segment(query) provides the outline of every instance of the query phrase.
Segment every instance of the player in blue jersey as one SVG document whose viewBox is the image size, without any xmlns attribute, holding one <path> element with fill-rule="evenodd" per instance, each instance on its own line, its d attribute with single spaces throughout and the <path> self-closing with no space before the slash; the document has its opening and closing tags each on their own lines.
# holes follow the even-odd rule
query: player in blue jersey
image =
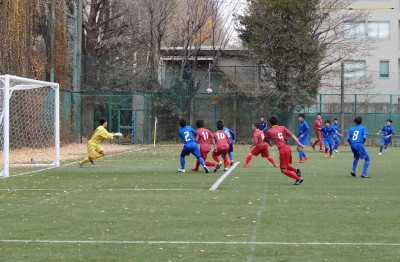
<svg viewBox="0 0 400 262">
<path fill-rule="evenodd" d="M 333 136 L 337 135 L 336 134 L 336 130 L 331 127 L 331 122 L 330 120 L 326 120 L 325 122 L 325 126 L 322 127 L 320 131 L 321 131 L 325 148 L 325 157 L 328 157 L 328 148 L 329 150 L 329 158 L 332 158 L 334 141 Z"/>
<path fill-rule="evenodd" d="M 300 123 L 299 128 L 299 132 L 297 136 L 297 137 L 299 141 L 302 146 L 298 145 L 297 148 L 298 153 L 299 151 L 299 159 L 298 163 L 304 163 L 304 161 L 308 159 L 308 156 L 305 154 L 304 149 L 308 143 L 309 139 L 309 133 L 310 129 L 306 121 L 305 120 L 305 115 L 302 113 L 298 115 L 298 119 Z"/>
<path fill-rule="evenodd" d="M 233 147 L 233 145 L 235 141 L 235 133 L 230 129 L 224 126 L 222 130 L 226 133 L 230 141 L 229 146 L 228 156 L 229 158 L 229 162 L 231 166 L 234 164 Z M 217 123 L 215 124 L 222 123 L 223 125 L 223 121 L 217 121 Z"/>
<path fill-rule="evenodd" d="M 259 126 L 259 130 L 262 130 L 264 134 L 265 135 L 267 131 L 267 123 L 265 121 L 263 116 L 261 116 L 260 119 L 259 124 L 258 122 Z"/>
<path fill-rule="evenodd" d="M 335 153 L 339 153 L 338 148 L 340 144 L 340 136 L 342 136 L 341 132 L 340 134 L 340 129 L 338 123 L 338 119 L 336 118 L 335 117 L 331 126 L 336 132 L 335 136 L 334 134 L 333 137 L 334 145 L 333 150 Z"/>
<path fill-rule="evenodd" d="M 377 134 L 379 134 L 383 133 L 381 141 L 380 151 L 378 155 L 382 155 L 382 151 L 384 152 L 386 152 L 389 145 L 391 141 L 392 136 L 396 135 L 395 134 L 394 128 L 390 125 L 392 125 L 392 121 L 391 119 L 387 119 L 387 123 L 386 124 Z M 384 148 L 384 151 L 383 150 Z"/>
<path fill-rule="evenodd" d="M 355 126 L 351 127 L 347 136 L 347 140 L 349 143 L 354 156 L 354 159 L 351 174 L 354 178 L 356 175 L 355 171 L 357 167 L 358 162 L 360 158 L 365 160 L 363 170 L 361 176 L 363 178 L 371 178 L 367 174 L 368 169 L 370 164 L 370 158 L 367 151 L 364 146 L 364 144 L 367 138 L 367 129 L 361 125 L 363 117 L 359 116 L 354 119 Z"/>
<path fill-rule="evenodd" d="M 185 156 L 187 156 L 191 153 L 195 156 L 203 167 L 207 174 L 209 171 L 206 165 L 204 160 L 201 156 L 201 154 L 197 144 L 195 140 L 196 135 L 197 137 L 197 132 L 190 126 L 186 126 L 186 122 L 183 118 L 179 120 L 180 129 L 178 132 L 178 134 L 182 140 L 184 144 L 184 145 L 181 152 L 180 159 L 181 168 L 177 171 L 184 173 L 185 171 Z"/>
</svg>

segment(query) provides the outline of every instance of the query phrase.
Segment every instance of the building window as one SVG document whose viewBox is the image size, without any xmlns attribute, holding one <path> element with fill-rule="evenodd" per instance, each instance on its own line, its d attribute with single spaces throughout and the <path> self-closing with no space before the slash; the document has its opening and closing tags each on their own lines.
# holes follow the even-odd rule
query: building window
<svg viewBox="0 0 400 262">
<path fill-rule="evenodd" d="M 344 25 L 345 38 L 349 39 L 367 35 L 366 34 L 366 27 L 365 22 L 347 21 L 349 22 L 345 22 Z"/>
<path fill-rule="evenodd" d="M 380 61 L 380 77 L 383 78 L 388 78 L 389 76 L 389 61 Z"/>
<path fill-rule="evenodd" d="M 365 72 L 365 61 L 363 60 L 351 60 L 347 61 L 344 61 L 344 76 L 349 78 L 358 77 L 365 77 L 366 73 Z"/>
<path fill-rule="evenodd" d="M 388 22 L 368 22 L 367 26 L 368 28 L 368 36 L 371 38 L 388 39 L 390 35 L 390 23 Z"/>
</svg>

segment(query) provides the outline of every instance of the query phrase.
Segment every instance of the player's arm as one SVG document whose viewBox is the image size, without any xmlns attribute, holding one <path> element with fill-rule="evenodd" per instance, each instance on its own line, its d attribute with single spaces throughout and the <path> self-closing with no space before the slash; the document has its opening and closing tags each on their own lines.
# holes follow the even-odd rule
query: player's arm
<svg viewBox="0 0 400 262">
<path fill-rule="evenodd" d="M 232 143 L 235 143 L 235 133 L 231 130 L 229 130 L 232 140 Z"/>
<path fill-rule="evenodd" d="M 301 144 L 298 139 L 294 134 L 290 133 L 289 135 L 300 147 L 304 147 L 305 146 Z"/>
<path fill-rule="evenodd" d="M 103 138 L 105 139 L 110 138 L 118 137 L 122 137 L 122 133 L 110 133 L 105 129 L 101 129 L 103 130 L 98 130 L 100 131 L 99 135 Z"/>
</svg>

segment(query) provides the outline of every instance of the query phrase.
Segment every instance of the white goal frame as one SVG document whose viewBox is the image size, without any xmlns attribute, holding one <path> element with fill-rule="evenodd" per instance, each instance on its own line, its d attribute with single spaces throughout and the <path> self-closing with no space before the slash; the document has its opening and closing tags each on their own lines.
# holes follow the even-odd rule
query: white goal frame
<svg viewBox="0 0 400 262">
<path fill-rule="evenodd" d="M 38 88 L 45 87 L 43 86 L 51 87 L 55 92 L 54 124 L 54 133 L 55 139 L 54 143 L 55 147 L 55 156 L 54 161 L 50 166 L 60 166 L 60 125 L 59 84 L 57 83 L 36 80 L 32 79 L 9 75 L 0 75 L 0 81 L 4 81 L 3 102 L 3 112 L 0 118 L 0 124 L 3 120 L 3 157 L 0 161 L 3 161 L 3 169 L 0 175 L 0 177 L 9 177 L 10 159 L 10 100 L 13 90 L 22 90 Z M 10 81 L 19 81 L 24 82 L 24 84 L 13 86 L 15 87 L 10 87 Z"/>
</svg>

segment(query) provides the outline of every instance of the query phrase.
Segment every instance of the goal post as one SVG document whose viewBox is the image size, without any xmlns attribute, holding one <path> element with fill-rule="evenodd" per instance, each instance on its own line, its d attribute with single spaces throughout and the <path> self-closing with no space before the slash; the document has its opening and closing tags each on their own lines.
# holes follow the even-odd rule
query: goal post
<svg viewBox="0 0 400 262">
<path fill-rule="evenodd" d="M 10 167 L 23 172 L 28 168 L 47 166 L 60 166 L 60 115 L 59 84 L 9 75 L 0 75 L 0 161 L 1 177 L 10 177 Z"/>
</svg>

